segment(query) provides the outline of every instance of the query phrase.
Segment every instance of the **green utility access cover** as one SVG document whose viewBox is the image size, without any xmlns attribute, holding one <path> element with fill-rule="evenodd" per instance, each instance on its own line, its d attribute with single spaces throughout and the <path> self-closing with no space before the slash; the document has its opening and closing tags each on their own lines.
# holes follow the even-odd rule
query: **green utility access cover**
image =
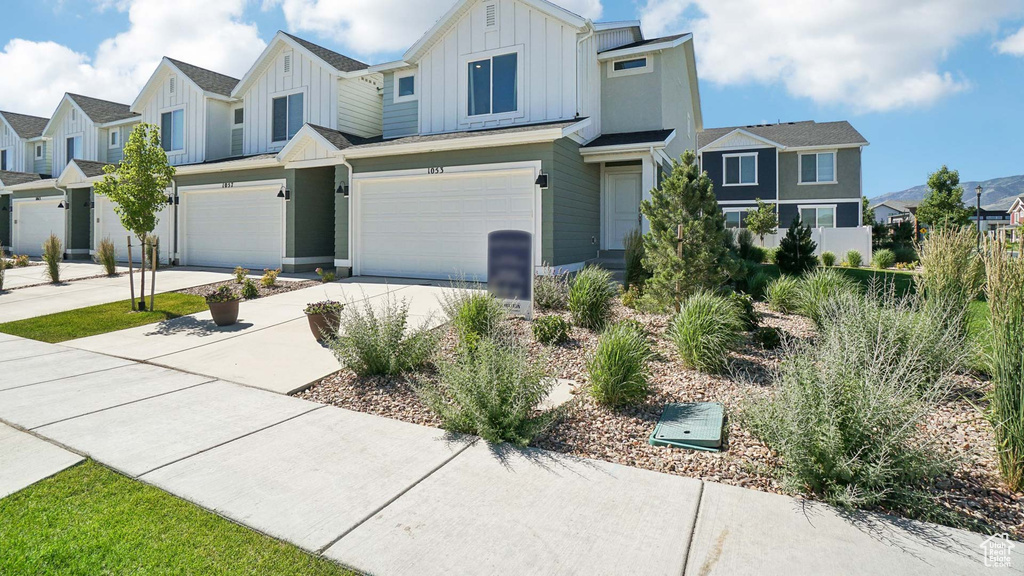
<svg viewBox="0 0 1024 576">
<path fill-rule="evenodd" d="M 724 405 L 720 403 L 672 403 L 666 405 L 660 420 L 649 439 L 650 445 L 659 446 L 676 447 L 707 451 L 719 451 L 722 445 L 722 432 L 724 416 Z"/>
</svg>

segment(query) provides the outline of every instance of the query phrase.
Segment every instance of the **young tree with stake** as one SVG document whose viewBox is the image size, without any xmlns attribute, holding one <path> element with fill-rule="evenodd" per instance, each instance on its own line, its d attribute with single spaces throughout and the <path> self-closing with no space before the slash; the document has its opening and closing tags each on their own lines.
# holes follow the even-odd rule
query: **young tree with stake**
<svg viewBox="0 0 1024 576">
<path fill-rule="evenodd" d="M 176 170 L 168 164 L 166 153 L 161 145 L 159 128 L 151 124 L 142 123 L 134 128 L 123 150 L 123 158 L 120 164 L 104 167 L 105 175 L 102 181 L 95 183 L 94 192 L 109 198 L 114 204 L 114 209 L 123 227 L 139 239 L 141 255 L 140 309 L 145 310 L 146 239 L 155 229 L 159 221 L 157 214 L 167 202 L 165 190 L 170 187 Z M 136 307 L 134 284 L 132 284 L 132 309 Z"/>
</svg>

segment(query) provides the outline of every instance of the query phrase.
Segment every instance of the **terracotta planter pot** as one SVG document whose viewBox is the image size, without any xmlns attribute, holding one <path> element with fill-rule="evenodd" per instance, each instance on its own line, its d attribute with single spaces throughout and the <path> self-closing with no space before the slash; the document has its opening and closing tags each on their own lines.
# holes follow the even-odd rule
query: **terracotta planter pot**
<svg viewBox="0 0 1024 576">
<path fill-rule="evenodd" d="M 319 342 L 323 341 L 326 335 L 335 335 L 340 321 L 340 313 L 328 313 L 326 314 L 307 314 L 307 318 L 310 329 L 315 339 Z"/>
<path fill-rule="evenodd" d="M 239 315 L 239 300 L 225 302 L 212 302 L 208 304 L 213 319 L 217 326 L 229 326 L 236 323 Z"/>
</svg>

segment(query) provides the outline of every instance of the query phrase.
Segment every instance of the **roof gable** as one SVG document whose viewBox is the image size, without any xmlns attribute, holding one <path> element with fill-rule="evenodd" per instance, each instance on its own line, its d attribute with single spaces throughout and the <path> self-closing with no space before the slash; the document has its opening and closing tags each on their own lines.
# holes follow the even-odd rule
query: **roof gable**
<svg viewBox="0 0 1024 576">
<path fill-rule="evenodd" d="M 57 183 L 59 186 L 72 187 L 77 184 L 90 184 L 101 178 L 105 175 L 104 167 L 112 164 L 107 163 L 75 159 L 68 163 L 68 164 L 57 178 Z"/>
<path fill-rule="evenodd" d="M 278 154 L 277 158 L 280 162 L 309 161 L 321 160 L 334 157 L 334 153 L 354 146 L 376 142 L 382 138 L 365 138 L 317 125 L 307 123 L 299 131 Z"/>
<path fill-rule="evenodd" d="M 825 147 L 829 146 L 844 147 L 865 146 L 869 144 L 863 136 L 847 121 L 829 122 L 801 121 L 784 123 L 708 129 L 698 133 L 698 148 L 702 150 L 709 147 L 725 136 L 735 131 L 740 130 L 758 138 L 776 143 L 781 149 L 794 148 Z"/>
<path fill-rule="evenodd" d="M 41 136 L 50 119 L 11 112 L 0 111 L 0 119 L 4 122 L 22 139 L 31 139 Z"/>
<path fill-rule="evenodd" d="M 140 111 L 162 85 L 166 74 L 174 72 L 179 75 L 208 97 L 229 100 L 232 89 L 239 83 L 237 79 L 174 59 L 165 56 L 155 70 L 133 103 L 130 108 L 133 112 Z"/>
<path fill-rule="evenodd" d="M 776 148 L 784 148 L 785 146 L 777 142 L 768 139 L 741 128 L 738 128 L 724 134 L 700 147 L 700 151 L 710 150 L 762 148 L 766 146 Z"/>
<path fill-rule="evenodd" d="M 237 98 L 247 90 L 269 67 L 278 53 L 287 46 L 300 51 L 333 74 L 343 77 L 358 76 L 368 69 L 369 65 L 310 42 L 283 32 L 279 31 L 271 41 L 253 65 L 231 91 L 231 96 Z"/>
<path fill-rule="evenodd" d="M 139 116 L 131 111 L 129 105 L 114 102 L 81 95 L 68 93 L 67 97 L 74 101 L 83 112 L 96 124 L 103 124 L 127 119 Z"/>
</svg>

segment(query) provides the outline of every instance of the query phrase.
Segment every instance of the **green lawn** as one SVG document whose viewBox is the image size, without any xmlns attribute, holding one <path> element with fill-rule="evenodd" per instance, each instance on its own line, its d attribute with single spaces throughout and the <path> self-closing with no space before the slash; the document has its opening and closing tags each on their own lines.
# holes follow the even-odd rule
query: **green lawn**
<svg viewBox="0 0 1024 576">
<path fill-rule="evenodd" d="M 326 560 L 314 557 L 295 547 L 243 527 L 157 489 L 113 472 L 90 460 L 0 501 L 0 575 L 186 574 L 247 575 L 350 575 L 354 574 Z"/>
<path fill-rule="evenodd" d="M 177 293 L 156 294 L 155 303 L 157 310 L 149 312 L 132 312 L 130 300 L 111 303 L 1 324 L 0 332 L 45 342 L 54 343 L 141 326 L 204 311 L 207 307 L 204 297 Z"/>
<path fill-rule="evenodd" d="M 859 283 L 866 288 L 874 281 L 885 286 L 893 285 L 898 295 L 904 295 L 915 290 L 915 273 L 906 271 L 886 270 L 880 270 L 869 268 L 858 268 L 834 267 L 851 279 Z"/>
</svg>

